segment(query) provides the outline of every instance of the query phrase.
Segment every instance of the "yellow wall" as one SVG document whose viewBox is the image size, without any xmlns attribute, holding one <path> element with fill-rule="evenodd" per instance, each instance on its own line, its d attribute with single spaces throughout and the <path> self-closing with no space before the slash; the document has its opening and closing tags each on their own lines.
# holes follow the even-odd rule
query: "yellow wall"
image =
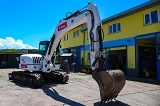
<svg viewBox="0 0 160 106">
<path fill-rule="evenodd" d="M 146 9 L 143 11 L 139 13 L 133 15 L 132 19 L 134 19 L 133 22 L 132 31 L 133 35 L 147 34 L 148 33 L 156 32 L 160 31 L 160 22 L 158 23 L 148 25 L 144 25 L 144 14 L 149 13 L 147 12 L 152 12 L 152 11 L 160 9 L 160 5 L 154 7 L 147 9 Z M 143 16 L 143 18 L 140 17 Z"/>
<path fill-rule="evenodd" d="M 118 47 L 110 48 L 110 51 L 115 50 L 125 50 L 127 48 L 123 46 L 124 47 Z"/>
<path fill-rule="evenodd" d="M 149 33 L 156 32 L 160 31 L 160 22 L 153 24 L 148 25 L 144 25 L 144 14 L 149 13 L 147 12 L 152 12 L 152 11 L 160 9 L 160 5 L 156 6 L 155 6 L 151 8 L 145 9 L 144 10 L 133 14 L 116 20 L 103 24 L 103 28 L 105 35 L 105 41 L 107 41 L 119 39 L 131 37 L 135 36 Z M 121 23 L 121 32 L 119 32 L 111 34 L 108 33 L 108 29 L 109 25 L 116 23 L 119 22 Z"/>
<path fill-rule="evenodd" d="M 128 60 L 127 59 L 128 63 L 128 68 L 135 68 L 135 46 L 128 46 L 127 49 L 127 58 Z"/>
<path fill-rule="evenodd" d="M 64 41 L 64 38 L 62 38 L 61 43 L 62 41 L 61 45 L 62 43 L 62 48 L 66 48 L 76 46 L 82 45 L 83 40 L 82 42 L 83 36 L 81 36 L 82 34 L 80 30 L 81 26 L 80 26 L 78 27 L 77 27 L 70 31 L 65 34 L 66 35 L 68 35 L 68 40 Z M 73 33 L 78 30 L 79 30 L 79 36 L 75 38 L 73 38 Z"/>
<path fill-rule="evenodd" d="M 148 25 L 144 25 L 144 14 L 149 13 L 147 12 L 152 12 L 152 11 L 160 9 L 160 5 L 156 6 L 154 6 L 150 8 L 146 9 L 145 9 L 142 11 L 137 12 L 128 16 L 123 17 L 107 23 L 105 23 L 102 25 L 104 32 L 104 41 L 107 41 L 120 39 L 132 37 L 149 33 L 157 32 L 160 31 L 160 22 L 153 24 Z M 81 28 L 87 26 L 85 25 L 80 25 L 80 26 L 75 28 L 67 33 L 68 35 L 68 40 L 66 41 L 65 42 L 63 37 L 61 43 L 62 44 L 62 48 L 66 48 L 76 46 L 83 45 L 87 45 L 89 41 L 87 40 L 88 34 L 88 32 L 87 31 L 83 32 L 80 31 Z M 108 33 L 108 29 L 109 25 L 116 23 L 119 22 L 121 23 L 121 32 L 119 32 L 111 34 Z M 77 30 L 79 30 L 79 37 L 75 38 L 73 38 L 73 32 Z M 82 40 L 85 39 L 85 41 Z"/>
<path fill-rule="evenodd" d="M 84 37 L 84 45 L 88 45 L 89 44 L 88 35 L 88 31 L 82 32 L 84 34 L 82 34 Z"/>
<path fill-rule="evenodd" d="M 87 31 L 83 32 L 82 33 L 80 29 L 84 27 L 86 27 L 86 25 L 82 25 L 80 26 L 79 26 L 66 33 L 65 35 L 68 35 L 68 40 L 64 41 L 64 36 L 61 41 L 61 46 L 63 49 L 66 48 L 78 46 L 82 45 L 86 44 L 85 45 L 89 43 L 87 42 L 89 42 L 87 38 L 88 36 L 88 32 Z M 75 38 L 73 38 L 73 33 L 78 30 L 79 30 L 79 36 Z"/>
<path fill-rule="evenodd" d="M 81 57 L 85 58 L 84 59 L 84 64 L 87 65 L 91 65 L 91 63 L 88 59 L 88 55 L 89 51 L 83 51 L 85 52 L 81 51 Z"/>
</svg>

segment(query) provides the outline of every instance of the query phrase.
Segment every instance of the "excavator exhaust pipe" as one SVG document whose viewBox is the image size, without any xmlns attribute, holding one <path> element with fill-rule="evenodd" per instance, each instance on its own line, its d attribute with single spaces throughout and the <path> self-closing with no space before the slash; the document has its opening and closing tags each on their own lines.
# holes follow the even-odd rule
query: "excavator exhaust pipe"
<svg viewBox="0 0 160 106">
<path fill-rule="evenodd" d="M 111 99 L 115 99 L 118 95 L 124 86 L 125 84 L 125 76 L 123 72 L 124 71 L 122 71 L 118 69 L 117 70 L 113 70 L 101 71 L 96 72 L 92 74 L 93 79 L 98 83 L 100 92 L 101 100 L 102 103 L 105 103 L 107 100 L 107 102 L 113 100 Z"/>
</svg>

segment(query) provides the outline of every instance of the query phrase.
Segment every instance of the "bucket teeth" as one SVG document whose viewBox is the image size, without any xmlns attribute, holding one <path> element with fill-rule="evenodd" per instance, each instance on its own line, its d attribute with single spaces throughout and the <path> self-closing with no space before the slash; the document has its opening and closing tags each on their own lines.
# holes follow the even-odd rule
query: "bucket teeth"
<svg viewBox="0 0 160 106">
<path fill-rule="evenodd" d="M 101 100 L 102 102 L 111 101 L 114 99 L 116 99 L 116 98 L 124 86 L 125 84 L 125 77 L 124 73 L 120 70 L 110 70 L 108 71 L 99 71 L 95 73 L 92 74 L 92 76 L 95 80 L 98 83 L 100 92 Z"/>
</svg>

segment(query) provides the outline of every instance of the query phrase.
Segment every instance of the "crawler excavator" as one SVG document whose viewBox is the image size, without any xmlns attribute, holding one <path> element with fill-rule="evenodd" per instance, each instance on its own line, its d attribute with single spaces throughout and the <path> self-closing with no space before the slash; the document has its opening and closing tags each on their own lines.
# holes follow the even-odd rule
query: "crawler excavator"
<svg viewBox="0 0 160 106">
<path fill-rule="evenodd" d="M 120 70 L 105 70 L 103 67 L 104 60 L 103 55 L 103 35 L 101 19 L 96 5 L 90 2 L 89 2 L 87 6 L 71 14 L 65 18 L 61 19 L 58 24 L 50 41 L 46 52 L 44 56 L 39 54 L 25 54 L 20 56 L 20 68 L 26 70 L 24 71 L 18 72 L 20 71 L 15 71 L 11 73 L 9 73 L 9 79 L 15 81 L 20 81 L 24 83 L 32 85 L 34 87 L 40 87 L 44 85 L 46 74 L 47 74 L 54 78 L 56 80 L 60 82 L 67 82 L 69 78 L 67 74 L 62 74 L 59 72 L 54 72 L 53 70 L 55 63 L 51 61 L 52 55 L 56 57 L 55 54 L 56 49 L 58 46 L 61 39 L 64 35 L 66 33 L 70 30 L 86 22 L 87 22 L 88 34 L 90 49 L 89 47 L 92 72 L 92 76 L 98 84 L 99 86 L 101 101 L 102 103 L 116 98 L 124 86 L 125 84 L 125 77 L 124 73 Z"/>
</svg>

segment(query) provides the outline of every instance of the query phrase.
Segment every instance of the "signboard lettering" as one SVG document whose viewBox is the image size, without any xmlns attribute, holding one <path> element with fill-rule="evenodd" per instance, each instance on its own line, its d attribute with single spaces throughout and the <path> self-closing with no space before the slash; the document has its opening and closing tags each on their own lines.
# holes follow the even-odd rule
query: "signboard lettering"
<svg viewBox="0 0 160 106">
<path fill-rule="evenodd" d="M 60 31 L 67 27 L 67 22 L 66 22 L 62 23 L 62 24 L 58 26 L 58 31 Z"/>
</svg>

